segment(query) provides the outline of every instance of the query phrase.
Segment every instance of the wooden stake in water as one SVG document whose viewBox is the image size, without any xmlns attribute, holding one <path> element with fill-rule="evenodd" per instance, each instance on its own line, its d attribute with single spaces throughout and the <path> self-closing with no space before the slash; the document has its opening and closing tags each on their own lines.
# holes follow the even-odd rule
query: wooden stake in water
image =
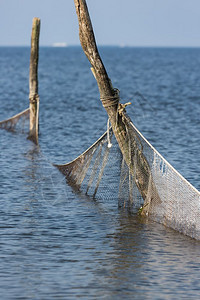
<svg viewBox="0 0 200 300">
<path fill-rule="evenodd" d="M 35 18 L 34 17 L 32 26 L 31 45 L 30 65 L 29 80 L 29 91 L 30 113 L 30 124 L 29 137 L 27 137 L 35 143 L 38 144 L 39 119 L 39 105 L 38 84 L 38 70 L 39 48 L 39 44 L 40 24 L 40 20 L 39 18 Z"/>
<path fill-rule="evenodd" d="M 93 73 L 98 85 L 101 100 L 103 105 L 107 112 L 114 133 L 126 163 L 130 171 L 130 179 L 135 177 L 135 182 L 144 200 L 147 198 L 149 182 L 152 180 L 150 167 L 146 158 L 137 143 L 136 137 L 134 135 L 130 136 L 129 130 L 131 127 L 129 118 L 126 114 L 124 109 L 127 104 L 123 105 L 119 103 L 120 99 L 117 90 L 113 88 L 111 81 L 108 76 L 107 72 L 102 61 L 98 51 L 94 34 L 92 25 L 87 6 L 86 0 L 74 0 L 79 24 L 79 37 L 83 50 L 91 64 Z M 152 190 L 154 191 L 154 195 L 158 195 L 154 184 L 152 181 Z M 137 162 L 137 167 L 134 167 L 133 160 L 135 154 Z M 130 149 L 133 149 L 135 153 L 131 153 Z M 132 182 L 129 188 L 131 189 Z M 157 196 L 158 200 L 159 196 Z"/>
</svg>

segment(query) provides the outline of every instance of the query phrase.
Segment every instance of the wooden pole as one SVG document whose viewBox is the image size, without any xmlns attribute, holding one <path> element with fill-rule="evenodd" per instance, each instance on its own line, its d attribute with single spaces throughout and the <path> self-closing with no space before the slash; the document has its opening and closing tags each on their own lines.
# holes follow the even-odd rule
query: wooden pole
<svg viewBox="0 0 200 300">
<path fill-rule="evenodd" d="M 136 171 L 134 170 L 134 166 L 132 162 L 132 154 L 130 150 L 130 141 L 128 129 L 129 120 L 128 116 L 124 112 L 124 106 L 119 103 L 119 95 L 113 87 L 102 61 L 98 51 L 92 26 L 86 2 L 86 0 L 74 0 L 79 24 L 79 37 L 83 50 L 91 64 L 93 73 L 98 85 L 101 101 L 107 112 L 114 133 L 122 153 L 132 175 L 136 177 L 135 182 L 144 200 L 147 200 L 148 188 L 150 182 L 155 195 L 159 198 L 154 184 L 151 178 L 151 173 L 149 165 L 146 159 L 136 142 L 132 141 L 134 147 L 134 151 L 137 161 Z"/>
<path fill-rule="evenodd" d="M 33 21 L 32 25 L 31 46 L 30 64 L 29 81 L 29 91 L 30 113 L 30 127 L 29 134 L 28 138 L 34 142 L 36 144 L 38 144 L 39 119 L 39 105 L 38 84 L 38 69 L 39 49 L 39 45 L 40 23 L 40 19 L 38 18 L 34 18 Z"/>
<path fill-rule="evenodd" d="M 111 81 L 109 78 L 100 56 L 97 47 L 93 30 L 86 2 L 85 0 L 74 0 L 75 5 L 79 23 L 79 34 L 80 40 L 83 50 L 91 64 L 93 73 L 98 85 L 101 100 L 108 99 L 110 104 L 104 106 L 108 114 L 112 127 L 121 149 L 123 149 L 125 136 L 126 135 L 125 130 L 124 124 L 121 122 L 120 118 L 121 117 L 117 115 L 118 107 L 117 97 L 119 102 L 119 97 L 116 92 L 112 85 Z M 116 126 L 116 122 L 118 122 L 118 126 Z M 101 102 L 104 103 L 104 101 Z"/>
</svg>

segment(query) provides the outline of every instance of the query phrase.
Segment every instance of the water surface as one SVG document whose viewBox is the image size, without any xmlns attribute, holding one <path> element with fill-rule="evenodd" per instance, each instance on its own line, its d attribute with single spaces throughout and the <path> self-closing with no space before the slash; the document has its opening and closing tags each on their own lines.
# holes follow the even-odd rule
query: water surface
<svg viewBox="0 0 200 300">
<path fill-rule="evenodd" d="M 53 167 L 51 163 L 64 163 L 76 157 L 100 136 L 106 128 L 107 116 L 101 104 L 96 83 L 91 72 L 87 60 L 79 47 L 66 48 L 40 48 L 39 77 L 40 109 L 40 147 L 36 147 L 22 135 L 0 130 L 0 196 L 0 290 L 2 299 L 71 299 L 80 297 L 84 299 L 171 299 L 176 298 L 199 299 L 200 281 L 200 243 L 154 222 L 141 220 L 138 216 L 118 206 L 116 199 L 104 199 L 96 201 L 88 197 L 76 193 L 66 184 L 62 175 Z M 199 153 L 200 137 L 200 83 L 199 79 L 200 49 L 131 48 L 101 47 L 100 52 L 114 86 L 121 90 L 121 97 L 124 102 L 132 101 L 132 105 L 127 110 L 135 124 L 163 156 L 200 191 L 199 173 L 200 159 Z M 0 48 L 0 121 L 28 107 L 29 48 L 6 48 Z"/>
</svg>

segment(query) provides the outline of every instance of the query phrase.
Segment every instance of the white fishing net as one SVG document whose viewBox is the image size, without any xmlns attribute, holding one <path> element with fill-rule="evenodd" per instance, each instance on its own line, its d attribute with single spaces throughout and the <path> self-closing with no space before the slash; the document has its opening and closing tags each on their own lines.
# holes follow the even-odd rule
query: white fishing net
<svg viewBox="0 0 200 300">
<path fill-rule="evenodd" d="M 179 173 L 164 159 L 161 155 L 144 137 L 134 125 L 130 122 L 131 129 L 133 132 L 139 139 L 143 149 L 142 150 L 149 164 L 151 172 L 148 185 L 148 192 L 143 207 L 142 213 L 147 215 L 152 219 L 185 234 L 197 239 L 200 239 L 200 192 L 196 189 Z"/>
<path fill-rule="evenodd" d="M 179 231 L 196 239 L 200 239 L 200 192 L 196 189 L 167 162 L 160 154 L 144 137 L 134 125 L 126 114 L 127 113 L 123 113 L 123 122 L 126 128 L 126 140 L 125 142 L 128 146 L 128 154 L 122 155 L 111 129 L 107 130 L 92 146 L 73 161 L 64 165 L 55 165 L 65 176 L 68 183 L 75 189 L 95 198 L 108 199 L 116 199 L 120 206 L 136 209 L 140 214 L 174 229 Z"/>
</svg>

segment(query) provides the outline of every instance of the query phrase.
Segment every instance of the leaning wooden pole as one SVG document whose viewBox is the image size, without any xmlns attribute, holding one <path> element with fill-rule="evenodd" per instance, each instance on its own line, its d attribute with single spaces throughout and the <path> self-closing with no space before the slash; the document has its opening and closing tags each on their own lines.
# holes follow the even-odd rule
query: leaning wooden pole
<svg viewBox="0 0 200 300">
<path fill-rule="evenodd" d="M 123 149 L 124 145 L 125 133 L 125 128 L 118 115 L 119 94 L 117 90 L 113 88 L 111 81 L 109 78 L 100 56 L 97 47 L 93 30 L 86 2 L 85 0 L 74 0 L 75 5 L 79 23 L 79 34 L 80 40 L 83 50 L 91 64 L 93 73 L 97 82 L 100 94 L 101 101 L 107 112 L 113 129 L 121 149 Z M 115 124 L 118 123 L 118 126 Z"/>
<path fill-rule="evenodd" d="M 30 125 L 29 134 L 28 138 L 34 142 L 34 143 L 38 144 L 39 121 L 39 105 L 38 84 L 38 68 L 39 50 L 39 46 L 40 24 L 40 19 L 38 18 L 34 18 L 33 21 L 32 25 L 31 46 L 30 64 L 29 81 L 29 89 L 30 121 Z"/>
<path fill-rule="evenodd" d="M 152 199 L 148 200 L 148 188 L 150 183 L 154 194 L 159 199 L 155 185 L 152 180 L 150 167 L 144 155 L 141 150 L 137 145 L 136 141 L 132 136 L 132 150 L 134 149 L 135 156 L 138 163 L 136 167 L 134 165 L 132 159 L 132 154 L 130 150 L 130 143 L 131 139 L 128 128 L 130 121 L 124 110 L 125 105 L 120 104 L 120 99 L 118 90 L 113 88 L 111 81 L 109 78 L 100 56 L 98 51 L 92 26 L 86 2 L 86 0 L 74 0 L 79 24 L 79 37 L 83 50 L 91 64 L 92 68 L 91 68 L 98 85 L 101 101 L 108 114 L 111 125 L 116 138 L 124 158 L 129 168 L 130 173 L 135 177 L 135 182 L 145 202 L 147 208 L 146 201 L 149 205 Z"/>
</svg>

